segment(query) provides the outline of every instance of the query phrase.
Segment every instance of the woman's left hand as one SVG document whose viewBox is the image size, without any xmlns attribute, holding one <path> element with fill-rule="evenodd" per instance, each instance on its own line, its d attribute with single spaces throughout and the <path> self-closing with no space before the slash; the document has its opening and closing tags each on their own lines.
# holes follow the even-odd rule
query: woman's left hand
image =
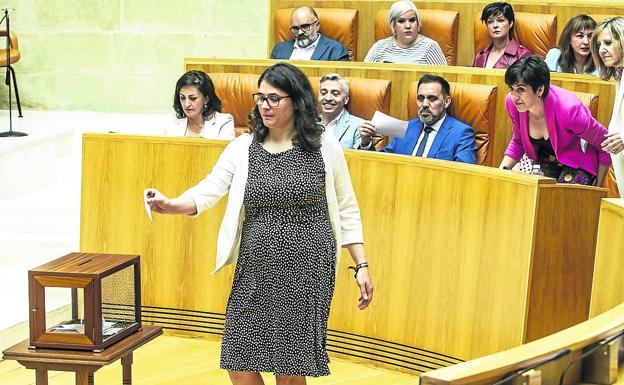
<svg viewBox="0 0 624 385">
<path fill-rule="evenodd" d="M 371 280 L 368 271 L 368 267 L 364 267 L 359 269 L 356 276 L 356 280 L 361 292 L 361 297 L 360 295 L 358 306 L 360 310 L 364 310 L 368 306 L 372 300 L 373 296 L 373 288 Z"/>
<path fill-rule="evenodd" d="M 613 154 L 617 154 L 624 149 L 624 144 L 622 138 L 621 132 L 614 132 L 607 135 L 607 140 L 603 141 L 601 145 L 603 151 Z"/>
</svg>

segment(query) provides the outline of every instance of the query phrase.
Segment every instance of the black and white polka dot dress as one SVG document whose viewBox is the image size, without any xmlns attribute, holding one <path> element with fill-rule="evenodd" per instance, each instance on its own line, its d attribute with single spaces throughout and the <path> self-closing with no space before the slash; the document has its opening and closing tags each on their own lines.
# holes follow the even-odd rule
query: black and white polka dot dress
<svg viewBox="0 0 624 385">
<path fill-rule="evenodd" d="M 221 367 L 230 370 L 261 372 L 272 372 L 277 375 L 323 376 L 329 374 L 327 354 L 325 348 L 327 322 L 335 280 L 335 240 L 330 223 L 325 192 L 325 175 L 323 158 L 320 151 L 308 152 L 298 147 L 276 154 L 270 154 L 254 139 L 249 150 L 249 172 L 244 197 L 245 218 L 242 230 L 240 251 L 231 292 L 227 306 L 225 327 L 222 342 Z"/>
</svg>

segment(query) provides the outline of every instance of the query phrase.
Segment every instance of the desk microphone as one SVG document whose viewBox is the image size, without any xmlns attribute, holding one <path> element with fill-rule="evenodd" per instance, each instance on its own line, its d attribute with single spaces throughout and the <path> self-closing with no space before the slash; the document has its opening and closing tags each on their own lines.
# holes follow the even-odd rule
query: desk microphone
<svg viewBox="0 0 624 385">
<path fill-rule="evenodd" d="M 588 356 L 592 354 L 597 350 L 605 345 L 606 345 L 618 338 L 624 335 L 624 330 L 619 332 L 598 342 L 595 346 L 585 352 L 578 357 L 568 362 L 562 371 L 560 378 L 559 385 L 563 384 L 564 378 L 571 366 L 577 362 Z"/>
<path fill-rule="evenodd" d="M 492 385 L 500 385 L 505 383 L 529 371 L 547 363 L 557 360 L 562 357 L 570 353 L 572 349 L 566 348 L 557 352 L 551 356 L 534 364 L 530 366 L 516 371 L 509 374 L 499 381 Z"/>
</svg>

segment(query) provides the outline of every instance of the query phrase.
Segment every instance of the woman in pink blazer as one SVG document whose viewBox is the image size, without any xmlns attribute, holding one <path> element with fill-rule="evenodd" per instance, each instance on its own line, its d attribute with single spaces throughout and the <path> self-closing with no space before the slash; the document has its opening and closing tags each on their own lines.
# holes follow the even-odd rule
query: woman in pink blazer
<svg viewBox="0 0 624 385">
<path fill-rule="evenodd" d="M 573 93 L 562 88 L 550 85 L 550 72 L 545 62 L 537 56 L 532 56 L 517 61 L 508 68 L 505 75 L 505 82 L 511 88 L 506 98 L 506 108 L 512 121 L 513 134 L 500 166 L 501 168 L 510 169 L 520 160 L 523 154 L 539 165 L 545 176 L 556 178 L 559 183 L 571 183 L 601 186 L 611 161 L 609 154 L 602 150 L 601 143 L 607 138 L 607 129 L 591 116 L 591 112 Z"/>
</svg>

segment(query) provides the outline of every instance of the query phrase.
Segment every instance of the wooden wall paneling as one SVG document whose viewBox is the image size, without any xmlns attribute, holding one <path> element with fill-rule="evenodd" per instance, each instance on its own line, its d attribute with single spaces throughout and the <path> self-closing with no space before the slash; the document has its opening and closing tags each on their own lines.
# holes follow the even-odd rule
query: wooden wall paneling
<svg viewBox="0 0 624 385">
<path fill-rule="evenodd" d="M 409 85 L 420 78 L 423 74 L 430 73 L 440 75 L 449 81 L 456 82 L 492 85 L 498 87 L 497 98 L 495 132 L 494 139 L 491 144 L 492 160 L 491 165 L 496 166 L 500 163 L 512 135 L 511 124 L 504 103 L 508 88 L 504 81 L 504 70 L 449 66 L 431 66 L 364 63 L 314 62 L 294 62 L 306 75 L 319 77 L 328 72 L 336 72 L 347 77 L 355 77 L 391 80 L 390 114 L 401 119 L 408 120 L 407 105 Z M 552 73 L 551 77 L 552 83 L 573 91 L 588 92 L 600 95 L 597 118 L 603 125 L 609 125 L 615 92 L 615 82 L 606 82 L 590 76 L 581 76 L 570 74 Z M 271 60 L 225 59 L 185 58 L 186 70 L 197 69 L 207 72 L 235 72 L 260 74 L 276 61 Z"/>
<path fill-rule="evenodd" d="M 214 257 L 217 233 L 225 208 L 225 201 L 221 202 L 207 214 L 197 218 L 173 216 L 154 215 L 154 222 L 150 223 L 143 207 L 136 204 L 142 199 L 143 190 L 148 187 L 156 187 L 167 196 L 177 196 L 204 177 L 221 153 L 223 146 L 221 142 L 205 141 L 194 141 L 183 138 L 172 140 L 161 138 L 122 136 L 92 135 L 84 138 L 83 147 L 83 177 L 80 248 L 84 251 L 119 253 L 123 250 L 141 256 L 143 305 L 202 310 L 225 307 L 229 285 L 230 268 L 223 274 L 210 276 L 216 262 Z"/>
<path fill-rule="evenodd" d="M 605 199 L 602 200 L 598 230 L 594 269 L 590 316 L 596 316 L 608 310 L 624 301 L 624 281 L 622 277 L 624 273 L 624 234 L 624 199 Z"/>
<path fill-rule="evenodd" d="M 304 5 L 315 7 L 357 9 L 359 14 L 357 60 L 361 62 L 374 42 L 374 21 L 378 10 L 390 8 L 394 1 L 378 0 L 343 1 L 325 0 L 269 0 L 269 29 L 267 51 L 267 59 L 275 42 L 274 30 L 272 21 L 276 10 L 282 8 L 291 8 Z M 610 0 L 606 1 L 592 0 L 578 2 L 571 6 L 569 1 L 561 0 L 538 1 L 526 0 L 513 1 L 513 7 L 516 12 L 523 12 L 557 14 L 557 38 L 560 34 L 567 21 L 578 14 L 604 14 L 606 3 L 613 15 L 624 15 L 624 2 L 617 0 Z M 488 0 L 469 1 L 461 0 L 433 1 L 415 1 L 418 8 L 431 9 L 451 10 L 459 12 L 458 54 L 457 65 L 472 65 L 474 57 L 474 36 L 473 25 L 474 19 L 480 15 L 484 6 L 492 2 Z"/>
</svg>

